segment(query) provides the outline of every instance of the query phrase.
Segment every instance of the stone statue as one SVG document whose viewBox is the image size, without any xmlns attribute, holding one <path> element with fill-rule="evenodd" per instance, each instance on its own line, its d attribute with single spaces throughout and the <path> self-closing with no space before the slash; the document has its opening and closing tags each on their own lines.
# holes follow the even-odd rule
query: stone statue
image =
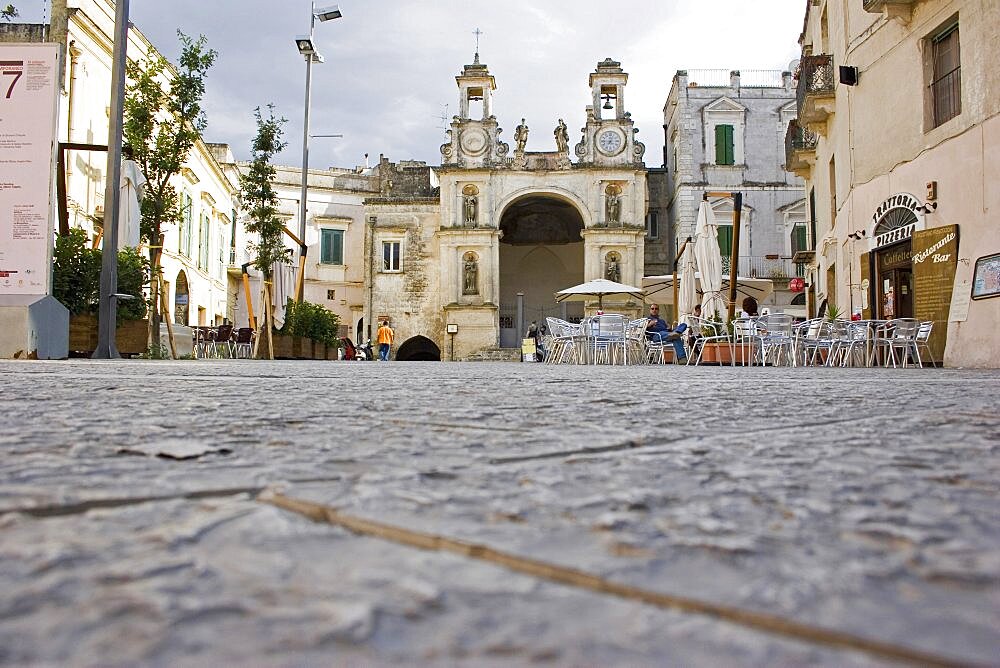
<svg viewBox="0 0 1000 668">
<path fill-rule="evenodd" d="M 477 227 L 478 211 L 478 199 L 477 195 L 471 194 L 467 194 L 463 196 L 463 217 L 465 226 L 470 227 Z"/>
<path fill-rule="evenodd" d="M 525 119 L 521 118 L 521 124 L 516 127 L 514 135 L 514 139 L 516 143 L 516 153 L 524 153 L 528 136 L 528 127 L 525 123 Z"/>
<path fill-rule="evenodd" d="M 468 254 L 465 258 L 463 266 L 463 295 L 476 295 L 479 293 L 478 288 L 478 263 L 472 254 Z"/>
<path fill-rule="evenodd" d="M 554 131 L 555 141 L 556 139 L 557 151 L 560 153 L 568 153 L 569 147 L 569 140 L 567 127 L 563 119 L 559 119 L 558 124 Z"/>
<path fill-rule="evenodd" d="M 607 223 L 616 223 L 620 222 L 620 196 L 616 191 L 607 192 L 606 199 L 606 207 Z"/>
<path fill-rule="evenodd" d="M 620 265 L 617 254 L 613 253 L 609 253 L 606 259 L 606 264 L 605 275 L 606 279 L 612 281 L 620 283 L 621 279 Z"/>
</svg>

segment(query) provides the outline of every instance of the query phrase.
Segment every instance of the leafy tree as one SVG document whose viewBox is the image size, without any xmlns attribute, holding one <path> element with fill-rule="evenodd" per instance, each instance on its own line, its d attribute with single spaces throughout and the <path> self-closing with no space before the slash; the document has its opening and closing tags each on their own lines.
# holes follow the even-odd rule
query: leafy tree
<svg viewBox="0 0 1000 668">
<path fill-rule="evenodd" d="M 13 4 L 9 4 L 5 7 L 0 9 L 0 17 L 9 22 L 14 18 L 20 15 L 18 11 Z"/>
<path fill-rule="evenodd" d="M 258 236 L 255 241 L 250 242 L 250 250 L 254 258 L 253 265 L 265 276 L 264 293 L 265 303 L 270 303 L 270 296 L 267 287 L 272 275 L 272 268 L 275 262 L 288 262 L 288 251 L 283 243 L 284 223 L 278 216 L 278 199 L 273 183 L 276 171 L 270 160 L 288 144 L 282 141 L 283 129 L 286 119 L 274 117 L 274 105 L 268 105 L 268 116 L 264 117 L 259 107 L 254 111 L 258 130 L 252 144 L 252 159 L 246 172 L 240 176 L 241 200 L 248 217 L 244 224 L 247 231 Z M 271 324 L 265 310 L 265 317 L 261 319 L 261 326 L 270 338 Z"/>
<path fill-rule="evenodd" d="M 201 35 L 196 41 L 178 30 L 177 35 L 182 48 L 178 66 L 173 68 L 159 53 L 151 53 L 146 60 L 128 63 L 126 73 L 129 81 L 125 94 L 123 132 L 126 143 L 131 146 L 134 160 L 138 163 L 147 180 L 140 206 L 142 214 L 140 229 L 142 238 L 149 243 L 150 269 L 153 280 L 151 307 L 152 332 L 159 332 L 160 311 L 157 298 L 159 294 L 157 283 L 160 277 L 159 258 L 156 247 L 161 245 L 163 225 L 182 221 L 182 213 L 178 193 L 170 182 L 180 171 L 207 124 L 201 104 L 205 91 L 205 76 L 217 57 L 217 52 L 207 48 L 207 39 Z"/>
</svg>

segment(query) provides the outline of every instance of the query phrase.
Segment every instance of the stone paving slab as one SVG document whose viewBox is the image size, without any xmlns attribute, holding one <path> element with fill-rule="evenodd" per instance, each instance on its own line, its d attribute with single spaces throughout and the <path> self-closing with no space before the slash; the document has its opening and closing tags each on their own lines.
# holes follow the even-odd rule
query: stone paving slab
<svg viewBox="0 0 1000 668">
<path fill-rule="evenodd" d="M 997 372 L 946 370 L 760 369 L 660 367 L 592 368 L 499 364 L 226 362 L 0 362 L 0 411 L 0 587 L 0 663 L 92 662 L 322 664 L 327 662 L 517 664 L 530 661 L 560 665 L 875 664 L 877 657 L 798 642 L 696 615 L 673 612 L 551 583 L 452 555 L 409 548 L 345 532 L 257 502 L 253 496 L 265 487 L 371 518 L 546 560 L 651 590 L 756 610 L 966 661 L 994 663 L 1000 640 L 1000 421 Z M 178 440 L 216 450 L 185 461 L 133 454 Z"/>
</svg>

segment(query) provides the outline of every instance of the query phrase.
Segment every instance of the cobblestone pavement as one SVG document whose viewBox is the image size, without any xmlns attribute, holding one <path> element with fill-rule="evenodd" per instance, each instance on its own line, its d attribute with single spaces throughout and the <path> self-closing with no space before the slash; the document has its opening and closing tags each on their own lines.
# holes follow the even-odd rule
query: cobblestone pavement
<svg viewBox="0 0 1000 668">
<path fill-rule="evenodd" d="M 1000 373 L 983 371 L 913 370 L 550 367 L 510 363 L 221 362 L 0 362 L 0 664 L 504 665 L 883 665 L 891 657 L 684 610 L 666 608 L 512 570 L 468 555 L 416 548 L 320 522 L 265 502 L 273 492 L 338 508 L 343 513 L 568 567 L 637 589 L 778 617 L 807 627 L 834 630 L 958 662 L 997 664 L 1000 644 Z"/>
</svg>

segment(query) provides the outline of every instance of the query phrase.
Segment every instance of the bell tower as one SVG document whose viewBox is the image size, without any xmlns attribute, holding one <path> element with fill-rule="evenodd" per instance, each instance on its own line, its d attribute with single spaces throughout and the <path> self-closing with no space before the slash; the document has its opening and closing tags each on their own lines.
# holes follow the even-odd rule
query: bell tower
<svg viewBox="0 0 1000 668">
<path fill-rule="evenodd" d="M 509 149 L 508 145 L 499 140 L 501 130 L 492 111 L 492 93 L 496 88 L 495 80 L 485 64 L 480 63 L 478 50 L 472 64 L 465 65 L 461 74 L 455 77 L 459 92 L 459 113 L 454 116 L 447 132 L 448 141 L 441 146 L 442 164 L 473 168 L 494 166 L 505 157 Z"/>
<path fill-rule="evenodd" d="M 592 90 L 592 104 L 588 106 L 586 126 L 582 130 L 584 138 L 575 146 L 575 153 L 582 163 L 588 163 L 600 166 L 624 166 L 642 163 L 645 146 L 634 138 L 636 132 L 629 112 L 625 111 L 624 92 L 629 75 L 622 70 L 620 62 L 608 58 L 597 64 L 596 70 L 589 75 L 589 83 Z"/>
</svg>

